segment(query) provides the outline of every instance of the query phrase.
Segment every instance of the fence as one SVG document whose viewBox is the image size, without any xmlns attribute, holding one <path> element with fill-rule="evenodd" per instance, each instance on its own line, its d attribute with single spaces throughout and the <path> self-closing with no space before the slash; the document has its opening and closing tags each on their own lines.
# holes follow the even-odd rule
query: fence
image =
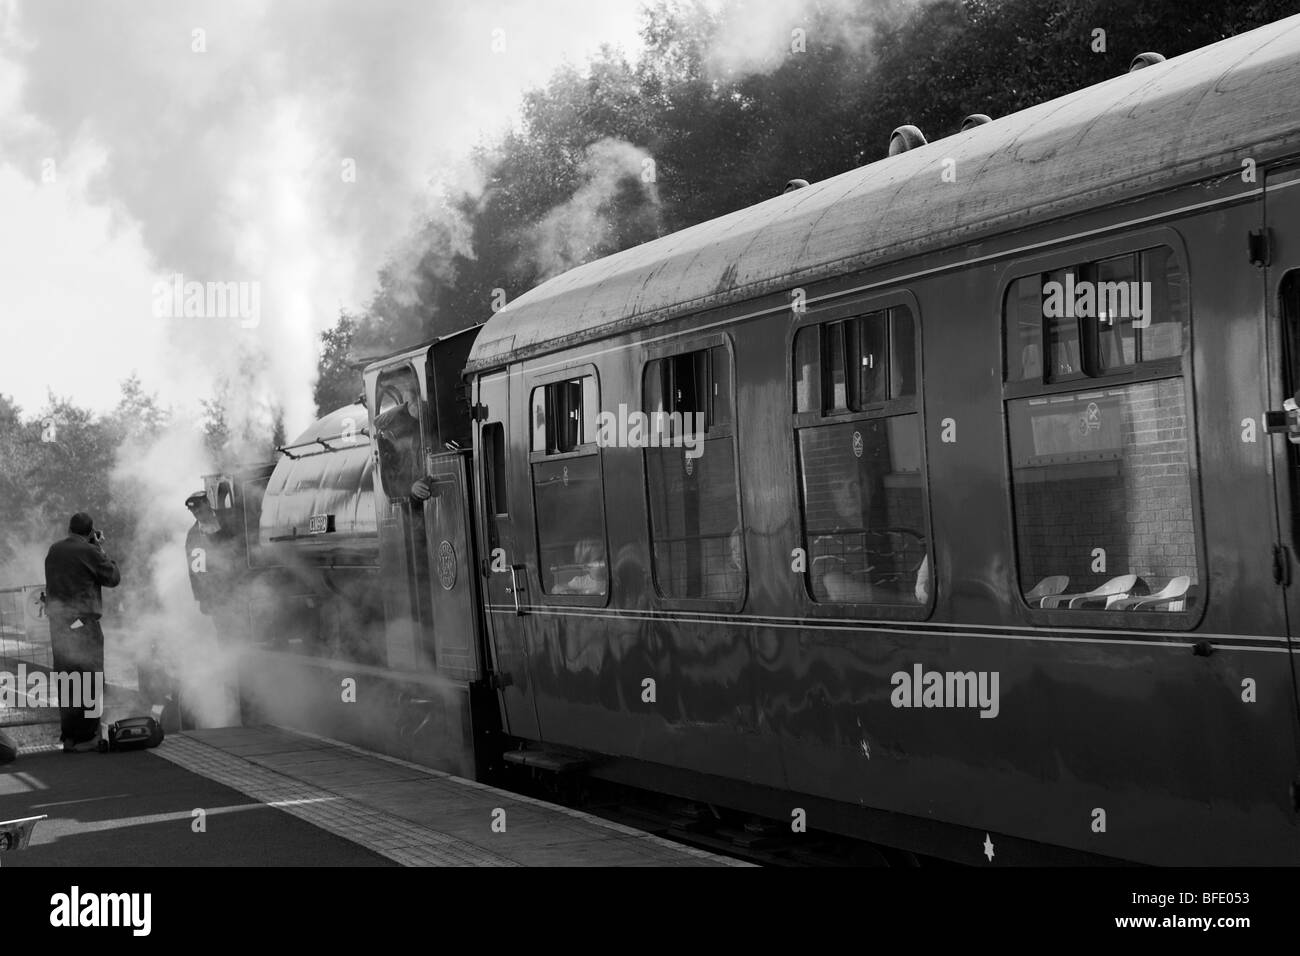
<svg viewBox="0 0 1300 956">
<path fill-rule="evenodd" d="M 16 676 L 22 667 L 28 673 L 36 671 L 49 671 L 53 665 L 49 625 L 45 612 L 44 584 L 0 588 L 0 670 Z M 7 707 L 5 700 L 0 699 L 0 726 L 40 723 L 59 722 L 58 708 Z"/>
</svg>

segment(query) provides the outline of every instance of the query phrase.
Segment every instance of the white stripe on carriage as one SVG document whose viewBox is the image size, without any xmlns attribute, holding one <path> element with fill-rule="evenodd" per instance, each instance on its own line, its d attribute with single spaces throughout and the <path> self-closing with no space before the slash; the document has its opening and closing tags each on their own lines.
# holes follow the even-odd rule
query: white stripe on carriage
<svg viewBox="0 0 1300 956">
<path fill-rule="evenodd" d="M 960 625 L 955 629 L 945 629 L 940 623 L 904 628 L 873 622 L 838 619 L 831 621 L 823 619 L 765 618 L 750 616 L 710 614 L 714 618 L 724 618 L 727 623 L 752 627 L 773 627 L 781 629 L 863 631 L 913 636 L 962 637 L 1064 643 L 1084 643 L 1189 648 L 1204 640 L 1288 642 L 1286 638 L 1209 634 L 1180 631 L 1135 632 L 1131 631 L 1080 631 L 1084 633 L 1116 634 L 1117 638 L 1105 639 L 1026 634 L 977 633 L 961 630 L 968 625 Z M 704 612 L 695 617 L 651 611 L 610 613 L 573 608 L 521 605 L 520 609 L 530 613 L 615 620 L 672 621 L 687 623 L 713 623 L 702 619 Z M 1251 647 L 1238 644 L 1216 644 L 1211 645 L 1219 649 L 1289 653 L 1289 647 Z M 488 605 L 488 609 L 494 613 L 518 615 L 513 605 Z M 1124 636 L 1135 636 L 1146 635 L 1144 640 L 1125 640 Z M 1161 640 L 1164 634 L 1177 637 L 1181 640 Z"/>
</svg>

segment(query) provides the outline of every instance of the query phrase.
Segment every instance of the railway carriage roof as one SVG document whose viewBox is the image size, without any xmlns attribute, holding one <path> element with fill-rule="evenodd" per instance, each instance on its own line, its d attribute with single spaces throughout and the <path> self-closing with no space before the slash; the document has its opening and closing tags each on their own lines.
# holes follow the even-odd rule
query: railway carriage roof
<svg viewBox="0 0 1300 956">
<path fill-rule="evenodd" d="M 1237 175 L 1246 156 L 1262 162 L 1300 147 L 1300 16 L 1295 16 L 1070 94 L 592 262 L 544 282 L 500 310 L 483 327 L 468 360 L 472 372 L 724 304 L 787 289 L 823 277 L 1079 211 L 1096 204 L 1218 174 Z M 956 160 L 956 183 L 941 182 L 944 159 Z"/>
</svg>

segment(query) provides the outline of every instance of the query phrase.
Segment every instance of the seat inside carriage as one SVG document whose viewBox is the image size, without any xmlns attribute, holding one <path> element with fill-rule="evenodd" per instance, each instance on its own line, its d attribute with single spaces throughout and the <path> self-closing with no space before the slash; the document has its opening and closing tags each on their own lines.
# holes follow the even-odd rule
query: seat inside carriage
<svg viewBox="0 0 1300 956">
<path fill-rule="evenodd" d="M 1070 579 L 1068 575 L 1053 575 L 1042 579 L 1023 595 L 1028 606 L 1046 609 L 1102 609 L 1116 611 L 1182 611 L 1195 597 L 1196 591 L 1190 575 L 1176 575 L 1153 587 L 1158 578 L 1148 579 L 1132 573 L 1112 577 L 1090 590 L 1071 593 L 1064 593 Z"/>
<path fill-rule="evenodd" d="M 876 603 L 923 604 L 928 601 L 928 553 L 925 537 L 915 530 L 904 528 L 881 528 L 872 530 L 856 529 L 820 535 L 813 540 L 810 555 L 811 579 L 814 599 L 838 603 Z"/>
</svg>

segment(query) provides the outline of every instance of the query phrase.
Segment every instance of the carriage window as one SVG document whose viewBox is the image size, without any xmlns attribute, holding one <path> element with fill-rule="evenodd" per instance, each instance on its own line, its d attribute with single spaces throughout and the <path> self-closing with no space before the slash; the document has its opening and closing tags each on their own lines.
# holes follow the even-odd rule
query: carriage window
<svg viewBox="0 0 1300 956">
<path fill-rule="evenodd" d="M 1186 281 L 1176 257 L 1169 247 L 1157 247 L 1016 279 L 1008 289 L 1004 305 L 1004 355 L 1007 382 L 1056 383 L 1131 371 L 1151 362 L 1181 357 L 1187 313 Z"/>
<path fill-rule="evenodd" d="M 539 386 L 531 392 L 532 476 L 542 588 L 545 594 L 603 596 L 608 590 L 604 508 L 599 451 L 595 444 L 599 400 L 596 377 L 587 375 Z M 565 455 L 551 461 L 551 455 Z"/>
<path fill-rule="evenodd" d="M 595 442 L 595 424 L 599 406 L 596 390 L 596 380 L 592 375 L 533 388 L 531 403 L 532 450 L 553 454 L 571 452 L 581 445 Z"/>
<path fill-rule="evenodd" d="M 728 426 L 731 421 L 731 374 L 729 354 L 722 348 L 711 348 L 648 362 L 645 373 L 645 408 L 652 422 L 658 422 L 656 415 L 661 415 L 668 435 L 687 434 Z"/>
<path fill-rule="evenodd" d="M 506 486 L 506 476 L 504 456 L 504 431 L 502 423 L 491 423 L 483 425 L 483 450 L 486 506 L 485 510 L 489 516 L 508 517 L 509 510 Z"/>
<path fill-rule="evenodd" d="M 799 416 L 796 433 L 808 590 L 814 600 L 824 603 L 928 606 L 933 589 L 924 498 L 921 420 L 916 408 L 918 349 L 913 315 L 904 307 L 895 307 L 854 318 L 805 327 L 795 337 L 795 409 Z M 820 395 L 820 405 L 812 406 L 810 395 Z"/>
<path fill-rule="evenodd" d="M 915 396 L 917 388 L 917 350 L 914 324 L 910 313 L 904 309 L 892 309 L 889 314 L 889 340 L 890 398 L 894 399 Z"/>
<path fill-rule="evenodd" d="M 1057 382 L 1082 377 L 1083 371 L 1078 329 L 1078 321 L 1072 310 L 1059 307 L 1059 296 L 1058 307 L 1050 310 L 1044 308 L 1043 312 L 1047 343 L 1048 364 L 1046 369 L 1048 381 Z M 1074 273 L 1066 271 L 1049 272 L 1044 276 L 1043 289 L 1048 290 L 1055 288 L 1073 288 Z"/>
<path fill-rule="evenodd" d="M 1185 337 L 1187 299 L 1184 276 L 1171 249 L 1160 248 L 1089 262 L 1066 270 L 1018 279 L 1008 290 L 1004 312 L 1007 380 L 1018 384 L 1005 401 L 1021 594 L 1034 608 L 1108 610 L 1119 614 L 1183 612 L 1195 607 L 1200 583 L 1192 480 L 1193 457 L 1188 425 L 1188 401 L 1179 363 Z M 1025 357 L 1046 329 L 1049 364 L 1044 370 Z M 1108 374 L 1147 371 L 1146 382 L 1106 384 Z M 1070 342 L 1078 346 L 1079 365 L 1067 374 L 1060 367 Z M 1034 390 L 1031 385 L 1078 378 L 1074 390 Z"/>
<path fill-rule="evenodd" d="M 1132 292 L 1138 279 L 1136 255 L 1126 255 L 1100 261 L 1092 268 L 1086 269 L 1084 275 L 1094 275 L 1098 291 L 1097 320 L 1093 328 L 1097 338 L 1095 371 L 1100 374 L 1134 365 L 1137 360 L 1137 347 L 1138 330 L 1134 324 L 1134 317 L 1141 323 L 1141 312 L 1145 310 L 1145 302 L 1133 302 Z"/>
<path fill-rule="evenodd" d="M 745 570 L 733 428 L 731 356 L 725 347 L 716 347 L 647 362 L 643 379 L 644 407 L 654 435 L 644 452 L 649 503 L 654 579 L 659 592 L 666 597 L 736 601 L 745 591 Z"/>
<path fill-rule="evenodd" d="M 1183 349 L 1183 330 L 1188 314 L 1187 284 L 1178 259 L 1167 246 L 1144 251 L 1140 254 L 1141 274 L 1151 285 L 1149 325 L 1141 332 L 1139 362 L 1181 356 Z"/>
<path fill-rule="evenodd" d="M 533 464 L 534 495 L 537 518 L 541 582 L 545 593 L 567 595 L 605 595 L 608 590 L 604 511 L 598 453 L 557 460 L 541 460 Z"/>
<path fill-rule="evenodd" d="M 1042 277 L 1036 275 L 1019 279 L 1013 282 L 1007 293 L 1005 327 L 1005 364 L 1007 381 L 1042 381 L 1041 337 L 1043 321 L 1042 298 Z"/>
<path fill-rule="evenodd" d="M 845 320 L 801 328 L 795 339 L 795 412 L 819 411 L 828 414 L 861 411 L 891 400 L 916 395 L 915 330 L 911 315 L 905 308 L 879 311 Z M 817 370 L 820 375 L 819 401 L 814 395 L 812 383 Z"/>
<path fill-rule="evenodd" d="M 808 580 L 814 599 L 820 602 L 866 604 L 916 604 L 928 602 L 922 566 L 927 552 L 920 472 L 919 423 L 915 414 L 799 429 L 798 441 L 804 508 Z"/>
<path fill-rule="evenodd" d="M 820 361 L 820 333 L 817 326 L 806 326 L 797 333 L 794 346 L 795 356 L 794 374 L 795 390 L 794 410 L 798 413 L 815 411 L 818 407 L 814 391 L 817 379 L 817 371 Z"/>
<path fill-rule="evenodd" d="M 406 367 L 387 372 L 380 376 L 377 386 L 377 414 L 372 425 L 379 456 L 381 486 L 389 499 L 400 499 L 409 497 L 411 485 L 423 474 L 421 458 L 421 409 L 419 384 L 413 369 Z"/>
</svg>

